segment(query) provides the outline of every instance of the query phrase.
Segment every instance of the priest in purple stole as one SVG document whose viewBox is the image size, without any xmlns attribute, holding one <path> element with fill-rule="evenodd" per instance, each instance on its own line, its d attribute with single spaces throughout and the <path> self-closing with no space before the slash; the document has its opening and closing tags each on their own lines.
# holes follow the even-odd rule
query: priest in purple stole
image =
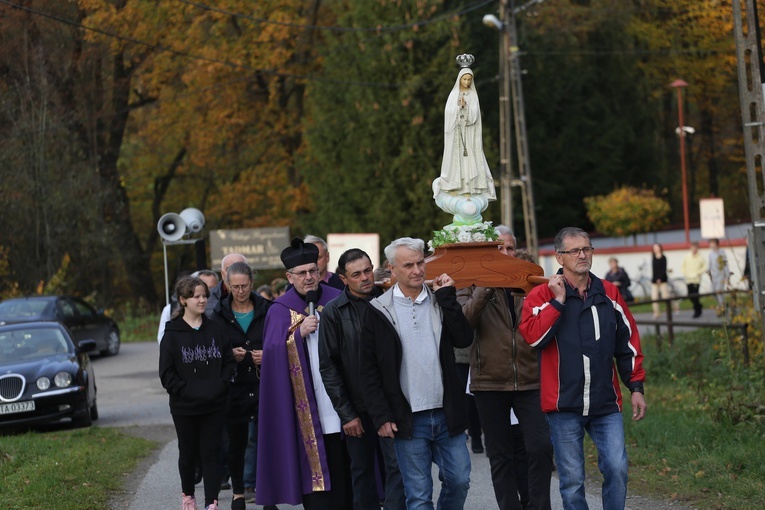
<svg viewBox="0 0 765 510">
<path fill-rule="evenodd" d="M 319 371 L 318 342 L 319 316 L 324 305 L 341 293 L 336 289 L 320 284 L 317 262 L 318 248 L 296 237 L 280 256 L 287 270 L 286 276 L 292 287 L 284 295 L 274 301 L 266 316 L 261 374 L 256 486 L 256 501 L 258 505 L 302 504 L 306 510 L 330 508 L 352 510 L 352 494 L 349 468 L 340 419 L 334 409 L 323 385 Z"/>
</svg>

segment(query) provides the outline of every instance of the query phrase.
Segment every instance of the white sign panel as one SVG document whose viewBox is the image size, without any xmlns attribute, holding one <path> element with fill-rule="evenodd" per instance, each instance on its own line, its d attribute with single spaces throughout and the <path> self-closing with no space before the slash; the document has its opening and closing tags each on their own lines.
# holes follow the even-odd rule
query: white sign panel
<svg viewBox="0 0 765 510">
<path fill-rule="evenodd" d="M 717 239 L 726 238 L 725 230 L 724 207 L 723 199 L 719 198 L 710 198 L 708 199 L 700 199 L 699 203 L 700 207 L 700 223 L 701 237 L 704 239 Z"/>
<path fill-rule="evenodd" d="M 339 258 L 346 250 L 353 248 L 358 248 L 364 251 L 368 254 L 375 269 L 379 267 L 379 258 L 380 249 L 379 234 L 374 233 L 330 233 L 327 237 L 328 248 L 330 253 L 329 270 L 333 272 L 337 266 Z"/>
</svg>

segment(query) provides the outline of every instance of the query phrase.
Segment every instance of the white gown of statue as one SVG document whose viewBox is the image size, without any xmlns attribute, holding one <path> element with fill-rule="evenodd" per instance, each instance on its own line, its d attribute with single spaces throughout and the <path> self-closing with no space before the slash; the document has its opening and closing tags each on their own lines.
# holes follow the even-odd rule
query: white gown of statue
<svg viewBox="0 0 765 510">
<path fill-rule="evenodd" d="M 474 75 L 470 68 L 463 68 L 459 74 L 445 106 L 444 141 L 444 150 L 440 177 L 433 182 L 434 199 L 442 192 L 457 195 L 482 195 L 489 200 L 496 200 L 496 193 L 492 175 L 483 151 L 481 114 L 478 96 L 472 79 L 468 91 L 460 91 L 460 80 L 466 74 Z M 466 106 L 460 107 L 459 98 L 463 98 Z"/>
</svg>

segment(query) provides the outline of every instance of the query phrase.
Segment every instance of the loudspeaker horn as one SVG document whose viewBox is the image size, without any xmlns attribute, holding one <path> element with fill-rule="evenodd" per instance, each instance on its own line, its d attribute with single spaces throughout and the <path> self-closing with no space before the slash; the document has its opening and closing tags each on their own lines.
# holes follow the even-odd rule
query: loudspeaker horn
<svg viewBox="0 0 765 510">
<path fill-rule="evenodd" d="M 173 213 L 165 213 L 159 220 L 157 226 L 158 232 L 161 238 L 166 241 L 178 241 L 185 235 L 187 226 L 183 218 L 179 214 Z"/>
<path fill-rule="evenodd" d="M 180 212 L 180 216 L 184 222 L 189 233 L 198 233 L 203 229 L 205 222 L 204 214 L 198 209 L 194 208 L 187 208 Z"/>
</svg>

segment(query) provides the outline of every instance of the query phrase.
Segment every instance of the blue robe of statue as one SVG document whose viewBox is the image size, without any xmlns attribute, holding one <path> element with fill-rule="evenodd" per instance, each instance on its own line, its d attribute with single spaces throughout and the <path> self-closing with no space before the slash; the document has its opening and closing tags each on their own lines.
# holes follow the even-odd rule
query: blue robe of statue
<svg viewBox="0 0 765 510">
<path fill-rule="evenodd" d="M 292 287 L 288 292 L 274 301 L 267 314 L 265 321 L 262 365 L 261 370 L 256 483 L 256 503 L 260 505 L 284 503 L 294 505 L 301 504 L 303 495 L 313 492 L 331 490 L 322 432 L 310 369 L 319 370 L 319 366 L 311 368 L 303 339 L 299 330 L 301 322 L 308 314 L 308 303 Z M 324 305 L 340 294 L 339 290 L 320 284 L 320 294 L 316 309 L 320 312 Z"/>
</svg>

